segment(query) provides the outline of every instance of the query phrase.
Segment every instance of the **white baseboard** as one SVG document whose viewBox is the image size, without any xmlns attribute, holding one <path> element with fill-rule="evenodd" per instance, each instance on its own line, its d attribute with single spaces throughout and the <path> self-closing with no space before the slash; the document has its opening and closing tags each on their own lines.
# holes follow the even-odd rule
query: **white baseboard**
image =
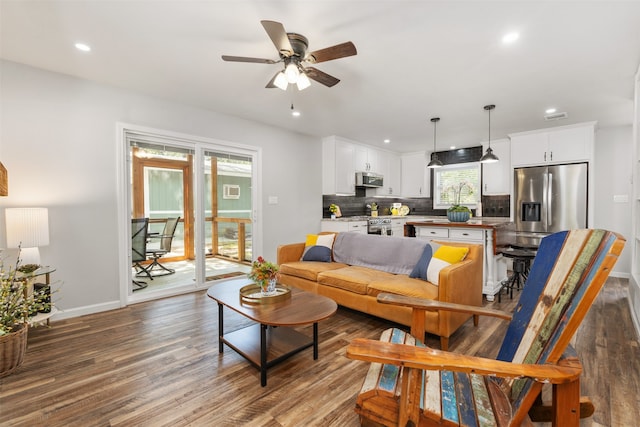
<svg viewBox="0 0 640 427">
<path fill-rule="evenodd" d="M 69 309 L 64 309 L 57 307 L 59 311 L 51 317 L 51 321 L 61 320 L 71 318 L 82 316 L 84 315 L 97 313 L 116 309 L 121 308 L 119 300 L 110 302 L 86 306 Z"/>
<path fill-rule="evenodd" d="M 630 279 L 631 277 L 630 273 L 626 272 L 619 272 L 613 271 L 608 275 L 611 277 L 621 278 L 626 279 Z"/>
</svg>

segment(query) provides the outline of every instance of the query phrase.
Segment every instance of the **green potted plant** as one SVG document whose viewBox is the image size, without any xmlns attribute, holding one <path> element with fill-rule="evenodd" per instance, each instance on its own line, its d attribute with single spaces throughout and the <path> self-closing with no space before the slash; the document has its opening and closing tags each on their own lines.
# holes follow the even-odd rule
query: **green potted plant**
<svg viewBox="0 0 640 427">
<path fill-rule="evenodd" d="M 50 309 L 51 305 L 49 296 L 44 289 L 36 290 L 31 290 L 29 284 L 29 274 L 33 272 L 31 265 L 27 266 L 27 272 L 22 272 L 19 266 L 19 253 L 15 266 L 5 270 L 4 259 L 0 253 L 0 352 L 3 356 L 0 360 L 0 378 L 10 374 L 22 364 L 26 350 L 27 338 L 30 314 Z"/>
<path fill-rule="evenodd" d="M 335 204 L 330 204 L 329 209 L 329 210 L 331 214 L 331 219 L 335 219 L 336 217 L 336 215 L 339 209 L 337 205 Z"/>
<path fill-rule="evenodd" d="M 450 199 L 454 202 L 447 210 L 447 216 L 450 222 L 467 222 L 471 216 L 471 211 L 468 207 L 461 204 L 461 202 L 463 195 L 473 195 L 474 191 L 473 186 L 468 182 L 464 181 L 455 185 L 451 185 L 444 190 L 446 194 L 452 193 L 453 197 Z"/>
</svg>

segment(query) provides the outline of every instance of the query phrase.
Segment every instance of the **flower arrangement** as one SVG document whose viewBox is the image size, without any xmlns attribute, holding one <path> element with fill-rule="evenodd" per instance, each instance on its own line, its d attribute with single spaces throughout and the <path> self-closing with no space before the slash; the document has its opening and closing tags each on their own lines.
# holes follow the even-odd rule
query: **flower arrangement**
<svg viewBox="0 0 640 427">
<path fill-rule="evenodd" d="M 474 195 L 474 190 L 473 186 L 470 182 L 464 181 L 460 182 L 460 183 L 446 187 L 443 192 L 446 194 L 452 193 L 453 197 L 449 198 L 452 202 L 452 206 L 447 209 L 447 212 L 471 212 L 469 208 L 466 206 L 461 205 L 461 202 L 463 195 Z"/>
<path fill-rule="evenodd" d="M 252 269 L 248 276 L 251 279 L 260 284 L 268 281 L 272 279 L 276 279 L 278 274 L 278 267 L 276 264 L 266 261 L 263 257 L 259 256 L 252 264 Z"/>
<path fill-rule="evenodd" d="M 23 278 L 35 270 L 24 272 L 23 273 L 18 265 L 19 261 L 19 255 L 15 267 L 10 267 L 8 271 L 4 268 L 4 260 L 0 257 L 0 336 L 17 331 L 27 324 L 30 316 L 40 311 L 45 311 L 51 308 L 50 298 L 44 289 L 37 290 L 30 293 L 28 291 L 28 282 Z M 28 271 L 33 267 L 30 265 Z"/>
<path fill-rule="evenodd" d="M 336 214 L 338 210 L 338 206 L 335 204 L 330 204 L 329 209 L 330 213 L 335 214 Z"/>
</svg>

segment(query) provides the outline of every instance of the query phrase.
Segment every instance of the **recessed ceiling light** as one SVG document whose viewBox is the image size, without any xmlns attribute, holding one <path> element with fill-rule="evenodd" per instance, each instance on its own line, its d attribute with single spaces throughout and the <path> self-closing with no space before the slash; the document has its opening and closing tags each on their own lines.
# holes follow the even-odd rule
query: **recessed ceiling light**
<svg viewBox="0 0 640 427">
<path fill-rule="evenodd" d="M 555 108 L 548 108 L 550 109 L 546 109 L 545 112 L 547 114 L 552 114 L 556 112 L 558 110 Z"/>
<path fill-rule="evenodd" d="M 513 43 L 519 39 L 519 33 L 515 32 L 510 32 L 512 33 L 508 33 L 503 36 L 502 41 L 505 44 L 509 44 Z"/>
<path fill-rule="evenodd" d="M 88 52 L 91 51 L 91 47 L 88 45 L 84 43 L 78 42 L 79 43 L 75 43 L 75 47 L 79 50 L 84 52 Z"/>
<path fill-rule="evenodd" d="M 392 141 L 389 139 L 385 139 L 382 141 L 386 144 L 388 144 Z"/>
<path fill-rule="evenodd" d="M 456 148 L 456 147 L 457 146 L 453 145 L 451 146 L 450 147 L 451 151 L 452 150 Z"/>
<path fill-rule="evenodd" d="M 292 111 L 291 115 L 294 117 L 298 117 L 302 114 L 298 111 L 294 110 L 295 111 Z"/>
</svg>

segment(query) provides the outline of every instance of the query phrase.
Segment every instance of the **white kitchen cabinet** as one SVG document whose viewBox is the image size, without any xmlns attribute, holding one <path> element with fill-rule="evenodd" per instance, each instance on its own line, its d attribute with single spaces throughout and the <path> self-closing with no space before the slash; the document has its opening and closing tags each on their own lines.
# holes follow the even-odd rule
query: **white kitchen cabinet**
<svg viewBox="0 0 640 427">
<path fill-rule="evenodd" d="M 430 170 L 426 168 L 428 162 L 424 151 L 414 153 L 401 154 L 401 195 L 404 197 L 429 197 L 430 193 Z"/>
<path fill-rule="evenodd" d="M 511 161 L 512 167 L 565 163 L 591 160 L 593 156 L 595 127 L 595 122 L 577 124 L 519 133 L 509 135 L 511 142 Z"/>
<path fill-rule="evenodd" d="M 511 161 L 510 142 L 507 138 L 496 140 L 491 142 L 491 147 L 494 153 L 500 160 L 495 163 L 486 163 L 482 164 L 482 195 L 499 195 L 510 194 L 511 166 Z M 484 154 L 489 145 L 486 142 L 482 144 Z"/>
<path fill-rule="evenodd" d="M 367 234 L 367 221 L 352 221 L 330 220 L 321 220 L 321 231 L 336 232 L 355 232 L 363 234 Z"/>
<path fill-rule="evenodd" d="M 356 172 L 367 172 L 380 173 L 379 154 L 378 150 L 361 145 L 355 145 L 355 168 Z"/>
<path fill-rule="evenodd" d="M 376 189 L 376 195 L 381 196 L 401 196 L 401 160 L 399 155 L 395 153 L 384 151 L 379 151 L 378 154 L 379 173 L 383 175 L 384 186 Z"/>
<path fill-rule="evenodd" d="M 340 194 L 355 195 L 355 145 L 348 141 L 336 136 L 323 138 L 322 154 L 323 152 L 322 166 L 323 174 L 322 178 L 323 186 L 323 194 Z"/>
<path fill-rule="evenodd" d="M 404 227 L 407 220 L 406 218 L 402 217 L 400 218 L 392 218 L 391 221 L 391 230 L 392 236 L 401 237 L 405 236 L 404 235 Z"/>
</svg>

